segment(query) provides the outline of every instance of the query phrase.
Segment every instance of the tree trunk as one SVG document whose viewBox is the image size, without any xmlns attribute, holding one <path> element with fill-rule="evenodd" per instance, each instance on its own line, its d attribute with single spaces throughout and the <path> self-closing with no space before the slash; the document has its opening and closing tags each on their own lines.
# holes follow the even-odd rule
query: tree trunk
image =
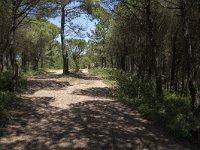
<svg viewBox="0 0 200 150">
<path fill-rule="evenodd" d="M 25 73 L 27 70 L 27 57 L 25 53 L 23 51 L 22 56 L 22 69 Z"/>
<path fill-rule="evenodd" d="M 126 70 L 125 61 L 125 55 L 123 53 L 121 57 L 120 70 L 121 68 L 124 72 Z"/>
<path fill-rule="evenodd" d="M 9 52 L 6 52 L 5 56 L 6 54 L 6 68 L 8 71 L 9 67 Z"/>
<path fill-rule="evenodd" d="M 15 83 L 17 83 L 19 73 L 18 72 L 18 67 L 16 59 L 16 55 L 14 50 L 15 40 L 16 27 L 17 15 L 16 1 L 13 1 L 12 4 L 12 15 L 11 19 L 12 23 L 11 21 L 12 27 L 11 25 L 11 30 L 9 38 L 9 43 L 10 45 L 8 51 L 9 51 L 10 61 L 13 73 L 13 77 L 14 89 L 15 87 Z"/>
<path fill-rule="evenodd" d="M 198 94 L 199 95 L 196 84 L 196 76 L 195 71 L 196 73 L 195 67 L 193 53 L 192 51 L 191 38 L 189 27 L 189 22 L 190 20 L 188 12 L 190 6 L 189 5 L 189 1 L 187 0 L 180 0 L 181 8 L 181 12 L 182 24 L 183 34 L 185 46 L 184 51 L 186 63 L 187 77 L 187 82 L 188 88 L 190 92 L 191 98 L 191 103 L 192 111 L 195 116 L 198 116 L 200 112 L 200 107 L 199 102 L 200 102 L 199 98 Z"/>
<path fill-rule="evenodd" d="M 54 63 L 53 52 L 53 47 L 54 46 L 50 45 L 50 57 L 49 66 L 52 67 L 53 67 L 55 62 Z"/>
<path fill-rule="evenodd" d="M 102 55 L 101 57 L 101 68 L 105 67 L 104 66 L 104 60 Z"/>
<path fill-rule="evenodd" d="M 69 73 L 68 58 L 68 54 L 66 48 L 65 43 L 64 39 L 65 41 L 65 14 L 66 16 L 65 11 L 65 7 L 66 5 L 62 3 L 61 6 L 61 27 L 60 31 L 61 37 L 61 47 L 62 51 L 63 63 L 63 75 L 67 75 Z"/>
<path fill-rule="evenodd" d="M 175 90 L 176 85 L 175 80 L 176 73 L 177 63 L 177 54 L 176 43 L 177 39 L 178 29 L 172 38 L 171 44 L 172 48 L 172 59 L 171 68 L 171 72 L 170 87 L 171 89 Z"/>
<path fill-rule="evenodd" d="M 110 56 L 111 68 L 113 68 L 114 67 L 113 62 L 113 56 L 112 55 Z"/>
<path fill-rule="evenodd" d="M 2 72 L 4 67 L 3 60 L 3 53 L 0 53 L 0 74 Z"/>
<path fill-rule="evenodd" d="M 123 51 L 121 53 L 121 61 L 120 66 L 123 71 L 126 71 L 126 62 L 127 48 L 125 39 L 123 39 Z"/>
<path fill-rule="evenodd" d="M 10 38 L 10 42 L 9 53 L 11 66 L 14 72 L 14 70 L 16 61 L 14 49 L 15 39 L 15 27 L 13 27 L 11 33 Z"/>
<path fill-rule="evenodd" d="M 33 70 L 37 70 L 39 66 L 38 65 L 39 61 L 38 58 L 35 57 L 34 59 Z"/>
<path fill-rule="evenodd" d="M 75 63 L 75 69 L 76 67 L 75 71 L 78 72 L 80 68 L 79 67 L 78 60 L 76 60 Z"/>
<path fill-rule="evenodd" d="M 146 10 L 146 17 L 148 33 L 149 43 L 150 48 L 152 56 L 151 57 L 151 64 L 152 64 L 155 75 L 156 81 L 156 92 L 158 96 L 161 96 L 163 94 L 162 85 L 162 77 L 161 73 L 160 64 L 157 54 L 158 52 L 156 48 L 155 32 L 154 25 L 154 21 L 152 17 L 151 6 L 151 0 L 145 0 Z"/>
<path fill-rule="evenodd" d="M 104 66 L 107 67 L 107 60 L 105 56 L 104 59 Z"/>
<path fill-rule="evenodd" d="M 44 56 L 42 54 L 41 59 L 41 66 L 39 67 L 44 68 Z"/>
</svg>

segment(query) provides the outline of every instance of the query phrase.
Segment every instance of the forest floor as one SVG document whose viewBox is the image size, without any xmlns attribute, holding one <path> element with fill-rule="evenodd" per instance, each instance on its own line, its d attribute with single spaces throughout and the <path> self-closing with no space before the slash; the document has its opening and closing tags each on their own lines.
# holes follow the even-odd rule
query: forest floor
<svg viewBox="0 0 200 150">
<path fill-rule="evenodd" d="M 47 75 L 28 78 L 28 88 L 26 92 L 21 95 L 19 99 L 14 105 L 16 109 L 12 112 L 14 117 L 12 122 L 7 128 L 4 136 L 0 138 L 0 150 L 29 150 L 33 149 L 44 150 L 48 149 L 63 150 L 124 150 L 184 150 L 195 149 L 188 144 L 177 140 L 158 128 L 157 126 L 143 117 L 136 111 L 132 110 L 126 106 L 110 97 L 111 87 L 102 82 L 102 81 L 94 76 L 89 75 L 86 70 L 82 70 L 82 72 L 76 75 L 70 75 L 65 77 L 61 76 L 62 70 L 50 70 Z"/>
</svg>

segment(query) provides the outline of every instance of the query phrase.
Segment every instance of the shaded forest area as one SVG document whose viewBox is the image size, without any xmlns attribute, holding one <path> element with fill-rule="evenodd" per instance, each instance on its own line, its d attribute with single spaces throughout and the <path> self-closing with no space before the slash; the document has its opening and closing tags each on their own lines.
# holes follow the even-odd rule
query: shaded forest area
<svg viewBox="0 0 200 150">
<path fill-rule="evenodd" d="M 134 107 L 152 119 L 157 121 L 165 125 L 167 129 L 175 135 L 190 138 L 199 136 L 200 124 L 200 97 L 199 93 L 200 83 L 200 75 L 199 71 L 200 63 L 200 0 L 0 0 L 0 117 L 0 127 L 3 127 L 7 121 L 11 119 L 9 112 L 11 104 L 15 98 L 16 92 L 22 91 L 26 85 L 26 81 L 25 77 L 34 74 L 45 73 L 44 69 L 51 68 L 59 68 L 63 69 L 63 74 L 67 75 L 70 70 L 77 71 L 81 68 L 105 68 L 103 69 L 92 69 L 91 72 L 102 76 L 107 79 L 113 81 L 117 92 L 113 94 L 124 102 Z M 83 39 L 81 32 L 85 29 L 81 25 L 74 23 L 74 20 L 84 14 L 91 19 L 96 21 L 96 28 L 87 34 L 88 40 Z M 60 28 L 49 22 L 48 18 L 60 17 Z M 75 38 L 68 38 L 71 34 L 76 34 Z M 60 35 L 60 43 L 55 39 Z"/>
<path fill-rule="evenodd" d="M 100 70 L 93 70 L 93 73 L 101 75 L 106 79 L 116 81 L 117 90 L 116 94 L 121 100 L 138 109 L 152 119 L 157 121 L 164 126 L 171 132 L 176 135 L 185 137 L 198 136 L 199 132 L 200 94 L 199 96 L 200 78 L 199 70 L 200 62 L 199 54 L 200 50 L 200 0 L 194 0 L 124 0 L 117 3 L 114 8 L 110 7 L 111 13 L 108 11 L 102 15 L 97 14 L 99 21 L 94 32 L 91 36 L 89 41 L 92 47 L 90 53 L 92 61 L 98 66 L 108 68 L 114 68 L 114 70 L 110 69 Z"/>
</svg>

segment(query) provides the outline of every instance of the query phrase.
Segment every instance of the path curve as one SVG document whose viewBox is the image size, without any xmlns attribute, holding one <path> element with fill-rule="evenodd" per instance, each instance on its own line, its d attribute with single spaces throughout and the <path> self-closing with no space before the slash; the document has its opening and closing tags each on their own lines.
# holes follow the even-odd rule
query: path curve
<svg viewBox="0 0 200 150">
<path fill-rule="evenodd" d="M 0 149 L 3 150 L 59 150 L 186 150 L 195 149 L 176 141 L 158 129 L 150 122 L 145 119 L 136 111 L 134 111 L 109 97 L 110 87 L 94 76 L 88 75 L 86 70 L 83 70 L 79 75 L 64 77 L 61 76 L 62 71 L 58 70 L 52 70 L 45 76 L 41 76 L 33 77 L 28 79 L 28 89 L 15 104 L 16 111 L 12 113 L 14 116 L 13 122 L 9 125 L 4 137 L 0 138 Z"/>
</svg>

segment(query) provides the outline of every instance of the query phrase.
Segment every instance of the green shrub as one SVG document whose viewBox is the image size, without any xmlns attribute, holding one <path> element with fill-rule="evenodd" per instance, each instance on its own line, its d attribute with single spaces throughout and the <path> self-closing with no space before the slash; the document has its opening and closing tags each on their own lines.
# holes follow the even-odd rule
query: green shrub
<svg viewBox="0 0 200 150">
<path fill-rule="evenodd" d="M 163 115 L 167 123 L 166 124 L 167 127 L 170 131 L 175 133 L 181 136 L 190 136 L 190 131 L 193 129 L 194 117 L 192 114 L 191 110 L 190 99 L 187 97 L 182 97 L 178 96 L 175 94 L 169 94 L 169 93 L 165 95 L 165 98 L 163 103 L 162 106 L 163 111 L 165 115 Z"/>
<path fill-rule="evenodd" d="M 10 72 L 2 72 L 4 73 L 0 73 L 0 91 L 11 91 L 13 87 L 12 77 L 12 73 Z"/>
<path fill-rule="evenodd" d="M 91 69 L 89 70 L 90 74 L 91 74 L 95 75 L 99 77 L 108 83 L 112 85 L 116 85 L 115 84 L 116 79 L 115 79 L 117 75 L 118 71 L 116 69 L 106 68 L 93 68 L 95 69 Z"/>
<path fill-rule="evenodd" d="M 14 93 L 8 92 L 0 92 L 0 127 L 6 126 L 4 125 L 11 119 L 11 115 L 9 111 L 10 111 L 12 107 L 12 103 L 15 99 L 16 98 Z"/>
<path fill-rule="evenodd" d="M 22 77 L 19 77 L 18 82 L 17 80 L 17 84 L 16 82 L 14 86 L 14 84 L 13 79 L 12 81 L 13 75 L 11 72 L 2 72 L 4 73 L 0 73 L 0 91 L 13 91 L 13 87 L 15 86 L 15 91 L 21 91 L 21 89 L 25 89 L 27 84 L 26 81 L 26 79 Z"/>
<path fill-rule="evenodd" d="M 94 69 L 90 72 L 99 76 L 103 79 L 110 80 L 115 80 L 116 90 L 114 94 L 121 101 L 127 104 L 131 107 L 136 108 L 142 113 L 151 119 L 166 127 L 170 133 L 172 133 L 177 136 L 185 137 L 189 137 L 192 130 L 200 129 L 200 119 L 194 117 L 191 111 L 190 98 L 188 97 L 182 97 L 174 93 L 170 93 L 165 90 L 163 97 L 157 97 L 156 95 L 155 82 L 147 80 L 142 80 L 133 75 L 133 74 L 115 70 L 109 69 Z"/>
<path fill-rule="evenodd" d="M 131 98 L 135 98 L 140 99 L 144 97 L 150 99 L 155 96 L 152 94 L 155 93 L 155 84 L 151 81 L 142 81 L 138 78 L 130 74 L 131 73 L 118 72 L 116 75 L 117 89 L 118 87 L 119 92 L 124 94 Z"/>
<path fill-rule="evenodd" d="M 27 85 L 27 79 L 24 77 L 19 77 L 16 87 L 16 91 L 18 92 L 22 92 L 22 90 L 26 89 Z"/>
<path fill-rule="evenodd" d="M 27 87 L 26 86 L 27 83 L 25 78 L 19 77 L 18 81 L 14 83 L 14 81 L 12 79 L 13 76 L 11 72 L 4 72 L 0 74 L 0 133 L 1 131 L 2 133 L 1 128 L 5 126 L 8 121 L 10 121 L 11 117 L 10 111 L 12 108 L 12 104 L 13 102 L 16 98 L 16 92 L 19 92 L 23 89 Z M 15 90 L 14 92 L 12 91 Z"/>
<path fill-rule="evenodd" d="M 45 69 L 41 68 L 40 69 L 34 70 L 30 70 L 26 72 L 22 72 L 21 75 L 22 76 L 26 78 L 27 77 L 41 75 L 46 75 L 47 73 L 47 71 Z"/>
</svg>

